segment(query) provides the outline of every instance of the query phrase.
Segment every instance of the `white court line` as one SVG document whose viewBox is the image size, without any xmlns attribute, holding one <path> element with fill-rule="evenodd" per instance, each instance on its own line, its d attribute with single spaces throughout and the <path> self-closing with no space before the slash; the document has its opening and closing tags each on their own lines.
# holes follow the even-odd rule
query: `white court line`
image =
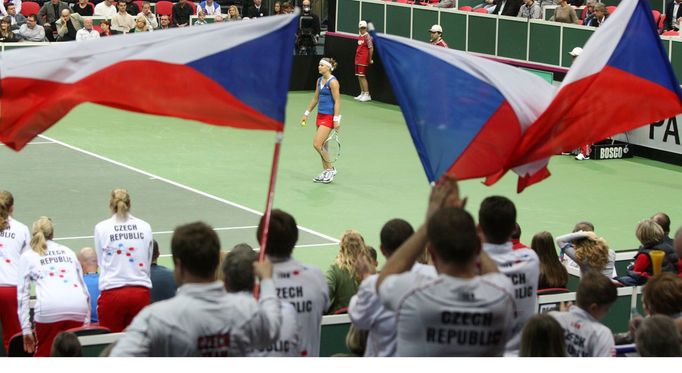
<svg viewBox="0 0 682 373">
<path fill-rule="evenodd" d="M 30 142 L 25 145 L 39 145 L 52 144 L 56 144 L 55 142 L 47 141 L 33 141 L 35 142 Z M 0 143 L 0 146 L 7 146 L 3 143 Z"/>
<path fill-rule="evenodd" d="M 235 227 L 227 227 L 213 228 L 214 231 L 241 230 L 242 229 L 256 229 L 258 226 L 239 226 Z M 75 236 L 71 237 L 64 237 L 52 239 L 55 241 L 76 240 L 83 239 L 91 239 L 95 236 Z M 175 231 L 158 231 L 156 232 L 152 232 L 153 235 L 171 234 Z"/>
<path fill-rule="evenodd" d="M 339 244 L 337 243 L 325 243 L 321 244 L 314 244 L 296 245 L 295 248 L 315 247 L 320 246 L 335 246 Z M 163 254 L 158 257 L 172 257 L 172 254 Z M 252 249 L 255 251 L 259 251 L 261 249 L 258 247 Z"/>
<path fill-rule="evenodd" d="M 262 216 L 262 212 L 255 210 L 216 196 L 199 190 L 176 182 L 153 174 L 125 164 L 94 153 L 57 140 L 44 135 L 37 135 L 41 138 L 56 143 L 65 147 L 110 163 L 147 176 L 186 190 L 223 203 L 257 215 Z M 337 239 L 332 237 L 301 226 L 297 226 L 300 230 L 336 243 L 341 242 Z"/>
</svg>

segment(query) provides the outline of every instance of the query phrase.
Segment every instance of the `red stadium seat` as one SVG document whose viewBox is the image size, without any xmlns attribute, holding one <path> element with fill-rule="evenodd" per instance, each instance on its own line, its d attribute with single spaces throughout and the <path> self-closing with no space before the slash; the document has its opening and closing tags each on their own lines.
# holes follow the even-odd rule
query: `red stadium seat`
<svg viewBox="0 0 682 373">
<path fill-rule="evenodd" d="M 348 312 L 348 307 L 343 307 L 334 312 L 334 315 L 345 314 L 349 313 Z"/>
<path fill-rule="evenodd" d="M 142 12 L 143 2 L 144 1 L 139 0 L 135 0 L 134 2 L 138 7 L 140 12 Z M 135 16 L 137 15 L 132 15 Z"/>
<path fill-rule="evenodd" d="M 462 6 L 458 8 L 458 10 L 463 11 L 471 11 L 474 9 L 470 6 Z"/>
<path fill-rule="evenodd" d="M 678 31 L 670 30 L 660 34 L 663 36 L 678 36 L 680 35 Z"/>
<path fill-rule="evenodd" d="M 571 291 L 567 288 L 546 288 L 544 289 L 538 289 L 537 294 L 538 296 L 542 295 L 555 294 L 567 293 Z"/>
<path fill-rule="evenodd" d="M 663 30 L 664 26 L 664 22 L 666 18 L 666 16 L 665 14 L 661 14 L 658 24 L 658 30 Z"/>
<path fill-rule="evenodd" d="M 615 6 L 608 6 L 606 7 L 609 15 L 611 15 L 616 11 L 617 7 Z"/>
<path fill-rule="evenodd" d="M 474 10 L 473 11 L 477 13 L 488 14 L 488 11 L 484 8 L 478 8 Z"/>
<path fill-rule="evenodd" d="M 28 16 L 32 14 L 36 14 L 38 13 L 40 9 L 40 5 L 35 2 L 30 1 L 26 2 L 23 2 L 21 8 L 21 14 L 27 17 Z"/>
<path fill-rule="evenodd" d="M 414 1 L 408 0 L 395 0 L 398 2 L 396 3 L 410 4 L 414 4 Z"/>
<path fill-rule="evenodd" d="M 580 20 L 584 20 L 587 13 L 588 8 L 585 6 L 582 10 L 580 17 Z"/>
<path fill-rule="evenodd" d="M 657 25 L 659 21 L 661 14 L 658 10 L 652 10 L 652 16 L 654 20 L 654 23 Z"/>
<path fill-rule="evenodd" d="M 156 4 L 156 14 L 160 16 L 161 15 L 167 15 L 171 16 L 172 14 L 172 9 L 173 3 L 169 1 L 161 0 L 163 1 L 158 1 Z"/>
</svg>

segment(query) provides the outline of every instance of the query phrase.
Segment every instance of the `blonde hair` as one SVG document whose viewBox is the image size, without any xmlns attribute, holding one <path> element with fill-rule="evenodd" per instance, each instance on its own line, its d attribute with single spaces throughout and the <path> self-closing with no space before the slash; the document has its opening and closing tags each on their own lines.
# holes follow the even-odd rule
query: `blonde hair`
<svg viewBox="0 0 682 373">
<path fill-rule="evenodd" d="M 6 191 L 0 191 L 0 231 L 5 231 L 3 230 L 9 229 L 9 214 L 14 202 L 13 196 L 10 192 Z"/>
<path fill-rule="evenodd" d="M 235 12 L 234 18 L 240 17 L 240 13 L 238 7 L 234 5 L 232 5 L 228 7 L 228 11 L 227 16 L 228 19 L 232 19 L 234 17 L 228 12 L 233 9 L 235 10 Z"/>
<path fill-rule="evenodd" d="M 646 220 L 642 220 L 638 225 L 636 229 L 636 236 L 642 245 L 647 245 L 656 243 L 660 241 L 665 237 L 665 233 L 660 225 L 653 220 L 648 219 Z"/>
<path fill-rule="evenodd" d="M 338 64 L 335 59 L 328 57 L 323 57 L 322 59 L 327 61 L 328 62 L 332 65 L 331 71 L 337 70 L 336 69 Z"/>
<path fill-rule="evenodd" d="M 588 238 L 577 241 L 575 245 L 576 255 L 578 262 L 586 265 L 596 271 L 602 271 L 606 266 L 609 260 L 608 243 L 602 238 L 600 237 L 595 240 Z"/>
<path fill-rule="evenodd" d="M 32 237 L 30 243 L 32 250 L 42 256 L 46 255 L 47 249 L 47 240 L 53 239 L 54 229 L 53 223 L 50 217 L 42 216 L 32 224 Z"/>
<path fill-rule="evenodd" d="M 109 204 L 111 211 L 116 214 L 119 219 L 127 219 L 130 208 L 130 197 L 126 189 L 118 188 L 120 189 L 114 189 L 111 194 L 111 198 Z"/>
<path fill-rule="evenodd" d="M 369 260 L 370 258 L 369 252 L 365 245 L 364 239 L 360 233 L 354 230 L 347 230 L 341 239 L 339 252 L 335 260 L 335 264 L 340 268 L 349 272 L 355 280 L 360 278 L 356 271 L 355 264 L 359 257 L 363 256 Z"/>
</svg>

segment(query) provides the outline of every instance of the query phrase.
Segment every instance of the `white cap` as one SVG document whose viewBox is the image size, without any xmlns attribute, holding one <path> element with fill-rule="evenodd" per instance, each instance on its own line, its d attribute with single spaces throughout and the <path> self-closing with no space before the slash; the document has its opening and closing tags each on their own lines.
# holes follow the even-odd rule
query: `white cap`
<svg viewBox="0 0 682 373">
<path fill-rule="evenodd" d="M 437 32 L 442 33 L 443 31 L 441 26 L 437 24 L 435 24 L 428 30 L 431 32 Z"/>
<path fill-rule="evenodd" d="M 584 50 L 580 47 L 575 47 L 569 54 L 574 57 L 576 57 L 580 55 L 583 51 Z"/>
<path fill-rule="evenodd" d="M 357 27 L 362 28 L 367 28 L 367 26 L 368 26 L 366 21 L 363 20 L 359 22 L 359 26 Z"/>
</svg>

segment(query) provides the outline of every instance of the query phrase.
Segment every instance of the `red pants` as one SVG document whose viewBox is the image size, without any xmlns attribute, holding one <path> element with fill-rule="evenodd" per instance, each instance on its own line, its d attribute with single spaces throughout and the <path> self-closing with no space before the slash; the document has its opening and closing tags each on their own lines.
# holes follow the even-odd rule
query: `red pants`
<svg viewBox="0 0 682 373">
<path fill-rule="evenodd" d="M 83 321 L 64 320 L 66 321 L 62 321 L 51 323 L 35 323 L 35 330 L 37 347 L 35 352 L 34 357 L 49 357 L 51 352 L 52 344 L 57 335 L 61 332 L 66 330 L 83 326 Z"/>
<path fill-rule="evenodd" d="M 146 306 L 150 304 L 151 300 L 149 288 L 138 286 L 131 286 L 107 290 L 101 292 L 97 302 L 97 309 L 100 325 L 110 329 L 113 332 L 121 332 L 130 324 L 135 316 Z"/>
<path fill-rule="evenodd" d="M 21 328 L 17 311 L 18 307 L 17 300 L 17 291 L 16 287 L 0 287 L 0 322 L 2 326 L 3 344 L 5 351 L 8 351 L 8 346 L 10 338 L 15 334 L 21 332 Z"/>
</svg>

